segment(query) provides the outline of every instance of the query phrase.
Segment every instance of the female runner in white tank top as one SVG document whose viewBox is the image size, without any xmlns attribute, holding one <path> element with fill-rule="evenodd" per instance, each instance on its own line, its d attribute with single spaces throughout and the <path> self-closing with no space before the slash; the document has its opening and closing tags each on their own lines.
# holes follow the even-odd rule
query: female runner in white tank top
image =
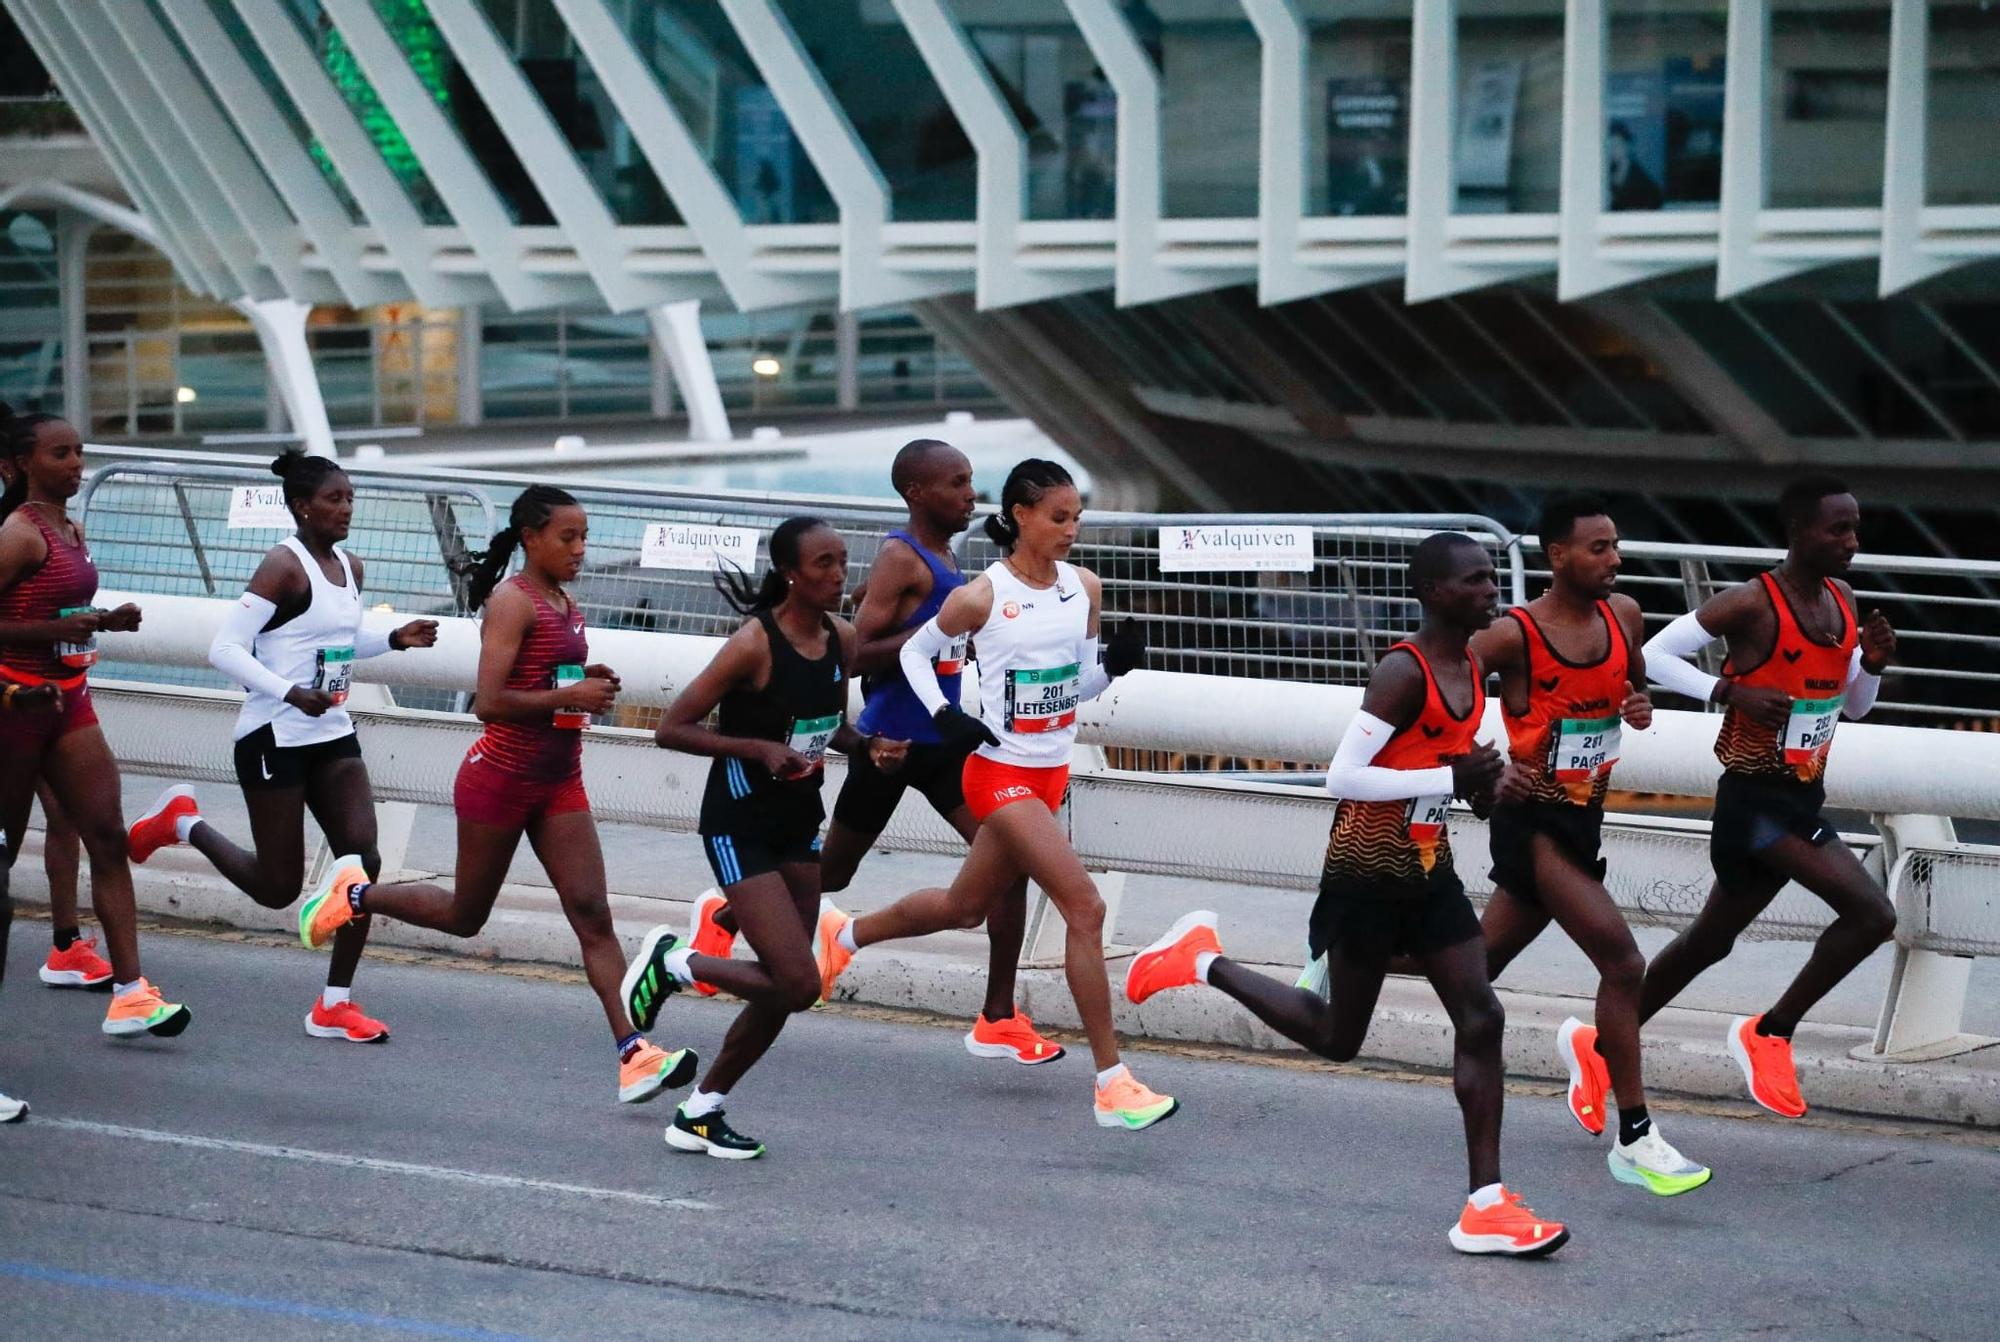
<svg viewBox="0 0 2000 1342">
<path fill-rule="evenodd" d="M 853 918 L 825 903 L 814 940 L 825 996 L 860 946 L 982 924 L 994 901 L 1025 875 L 1036 881 L 1060 910 L 1066 925 L 1065 972 L 1096 1063 L 1095 1118 L 1101 1126 L 1138 1131 L 1171 1116 L 1179 1103 L 1142 1085 L 1119 1059 L 1103 953 L 1104 905 L 1056 817 L 1066 791 L 1078 708 L 1144 659 L 1143 635 L 1129 623 L 1111 638 L 1099 665 L 1100 582 L 1094 574 L 1065 562 L 1080 525 L 1081 499 L 1069 475 L 1057 462 L 1030 459 L 1013 468 L 1002 491 L 1000 512 L 986 527 L 1007 557 L 949 596 L 937 615 L 902 645 L 900 665 L 948 744 L 981 743 L 965 763 L 964 800 L 980 824 L 967 859 L 950 888 L 921 890 L 875 913 Z M 937 655 L 969 634 L 976 651 L 980 677 L 980 720 L 947 702 L 931 666 Z"/>
<path fill-rule="evenodd" d="M 192 786 L 171 786 L 129 830 L 131 860 L 142 863 L 161 847 L 187 842 L 254 901 L 267 908 L 286 908 L 300 897 L 304 876 L 304 813 L 308 807 L 336 853 L 362 853 L 371 878 L 378 874 L 377 831 L 371 788 L 352 721 L 345 707 L 354 663 L 393 650 L 434 645 L 437 622 L 416 619 L 384 634 L 362 628 L 363 563 L 337 547 L 349 535 L 355 498 L 351 481 L 334 461 L 292 449 L 272 463 L 299 529 L 269 551 L 211 644 L 210 663 L 247 690 L 235 728 L 235 768 L 248 810 L 254 851 L 246 852 L 200 816 Z M 371 1043 L 388 1037 L 387 1026 L 364 1015 L 351 998 L 351 983 L 368 934 L 365 920 L 343 928 L 334 945 L 326 989 L 304 1020 L 311 1036 Z"/>
</svg>

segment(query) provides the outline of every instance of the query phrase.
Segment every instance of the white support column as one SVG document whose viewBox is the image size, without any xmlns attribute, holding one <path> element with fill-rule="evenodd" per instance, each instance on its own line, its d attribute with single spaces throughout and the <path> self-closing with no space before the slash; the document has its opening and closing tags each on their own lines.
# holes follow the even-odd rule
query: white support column
<svg viewBox="0 0 2000 1342">
<path fill-rule="evenodd" d="M 841 232 L 841 307 L 851 310 L 919 300 L 965 290 L 962 277 L 899 271 L 888 266 L 883 231 L 891 212 L 891 195 L 885 178 L 774 0 L 718 0 L 722 8 L 838 206 Z"/>
<path fill-rule="evenodd" d="M 699 301 L 690 300 L 653 307 L 647 311 L 656 339 L 670 365 L 689 416 L 690 439 L 704 442 L 729 442 L 732 433 L 701 326 Z"/>
<path fill-rule="evenodd" d="M 859 324 L 857 315 L 849 310 L 835 315 L 836 362 L 836 402 L 839 409 L 849 411 L 857 410 L 859 403 Z"/>
<path fill-rule="evenodd" d="M 365 249 L 358 232 L 317 164 L 290 128 L 278 106 L 206 5 L 167 4 L 157 7 L 179 33 L 233 126 L 242 136 L 306 238 L 315 246 L 347 304 L 364 306 L 408 295 L 408 289 L 395 276 L 368 272 L 361 265 Z"/>
<path fill-rule="evenodd" d="M 1448 222 L 1455 207 L 1455 120 L 1457 102 L 1456 11 L 1454 0 L 1413 0 L 1410 111 L 1407 191 L 1409 235 L 1405 288 L 1406 302 L 1416 302 L 1478 286 L 1485 277 L 1445 262 Z"/>
<path fill-rule="evenodd" d="M 56 233 L 59 303 L 62 326 L 62 362 L 64 418 L 88 439 L 91 433 L 87 331 L 86 263 L 89 238 L 97 227 L 96 221 L 75 209 L 58 209 Z"/>
<path fill-rule="evenodd" d="M 1729 7 L 1722 144 L 1717 273 L 1717 299 L 1727 299 L 1806 270 L 1823 262 L 1778 260 L 1758 253 L 1768 199 L 1770 51 L 1770 0 L 1733 0 Z"/>
<path fill-rule="evenodd" d="M 1972 959 L 1904 945 L 1899 935 L 1890 982 L 1881 1008 L 1873 1044 L 1856 1047 L 1850 1056 L 1869 1061 L 1908 1062 L 1929 1061 L 1991 1045 L 1995 1040 L 1963 1033 L 1962 1025 Z M 1947 848 L 1957 841 L 1951 819 L 1940 816 L 1896 814 L 1873 817 L 1885 841 L 1882 852 L 1889 892 L 1897 905 L 1899 923 L 1923 926 L 1927 911 L 1908 879 L 1910 847 Z"/>
<path fill-rule="evenodd" d="M 459 308 L 458 319 L 456 361 L 456 408 L 458 424 L 473 428 L 483 423 L 483 310 L 480 304 L 465 304 Z"/>
<path fill-rule="evenodd" d="M 554 0 L 555 6 L 661 184 L 706 255 L 726 293 L 744 311 L 823 300 L 835 295 L 837 286 L 819 277 L 768 273 L 758 268 L 756 250 L 733 197 L 603 0 Z"/>
<path fill-rule="evenodd" d="M 1042 300 L 1102 287 L 1102 273 L 1034 269 L 1023 253 L 1019 232 L 1026 218 L 1027 138 L 993 79 L 986 62 L 943 0 L 890 0 L 977 154 L 977 307 L 983 310 Z"/>
<path fill-rule="evenodd" d="M 1923 250 L 1923 214 L 1927 202 L 1928 122 L 1928 57 L 1929 21 L 1927 0 L 1891 0 L 1885 140 L 1883 213 L 1879 292 L 1885 298 L 1970 260 L 1926 255 Z"/>
<path fill-rule="evenodd" d="M 369 0 L 322 0 L 324 12 L 338 28 L 362 73 L 366 76 L 494 283 L 511 308 L 526 311 L 586 300 L 589 288 L 526 272 L 523 251 L 513 220 L 488 177 L 410 65 L 404 53 Z"/>
<path fill-rule="evenodd" d="M 232 305 L 252 323 L 295 432 L 310 455 L 334 458 L 336 454 L 325 406 L 305 334 L 305 322 L 312 306 L 284 298 L 254 302 L 241 300 Z"/>
</svg>

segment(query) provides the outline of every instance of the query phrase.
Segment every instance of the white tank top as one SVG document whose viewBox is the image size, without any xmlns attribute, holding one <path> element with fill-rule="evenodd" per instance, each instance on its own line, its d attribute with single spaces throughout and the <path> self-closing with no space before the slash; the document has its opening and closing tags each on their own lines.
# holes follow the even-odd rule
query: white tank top
<svg viewBox="0 0 2000 1342">
<path fill-rule="evenodd" d="M 344 703 L 351 681 L 356 635 L 361 623 L 362 604 L 350 562 L 336 546 L 346 586 L 335 586 L 325 575 L 320 564 L 295 536 L 280 542 L 293 551 L 310 582 L 310 600 L 305 610 L 280 627 L 259 632 L 250 651 L 260 664 L 294 685 L 325 690 Z M 239 740 L 269 723 L 278 747 L 304 746 L 339 739 L 355 730 L 346 708 L 336 706 L 314 719 L 279 699 L 251 689 L 236 722 L 235 738 Z"/>
<path fill-rule="evenodd" d="M 972 635 L 979 666 L 981 717 L 1001 742 L 1000 746 L 979 745 L 977 754 L 996 761 L 1034 768 L 1065 766 L 1070 762 L 1080 698 L 1080 651 L 1088 629 L 1089 596 L 1075 567 L 1058 561 L 1056 587 L 1046 590 L 1025 584 L 1003 563 L 994 563 L 984 572 L 994 591 L 991 613 L 984 625 Z"/>
</svg>

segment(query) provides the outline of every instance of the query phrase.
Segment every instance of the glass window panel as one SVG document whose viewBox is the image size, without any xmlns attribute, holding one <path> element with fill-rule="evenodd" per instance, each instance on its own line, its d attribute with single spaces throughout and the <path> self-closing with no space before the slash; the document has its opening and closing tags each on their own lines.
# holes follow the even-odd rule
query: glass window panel
<svg viewBox="0 0 2000 1342">
<path fill-rule="evenodd" d="M 1028 217 L 1032 219 L 1110 219 L 1115 216 L 1116 98 L 1061 0 L 947 0 L 947 5 L 967 31 L 1028 140 Z"/>
<path fill-rule="evenodd" d="M 1746 304 L 1753 316 L 1815 376 L 1828 393 L 1836 397 L 1874 433 L 1884 437 L 1942 438 L 1946 433 L 1876 360 L 1834 320 L 1829 303 L 1801 300 L 1756 300 Z"/>
<path fill-rule="evenodd" d="M 1932 0 L 1930 14 L 1926 197 L 1931 205 L 2000 204 L 2000 175 L 1988 137 L 2000 104 L 2000 7 L 1987 0 Z"/>
<path fill-rule="evenodd" d="M 1465 394 L 1479 404 L 1478 418 L 1490 419 L 1497 417 L 1510 424 L 1559 425 L 1569 421 L 1535 390 L 1534 385 L 1495 351 L 1455 299 L 1404 306 L 1402 316 L 1418 331 L 1456 383 L 1470 383 Z"/>
<path fill-rule="evenodd" d="M 778 0 L 809 56 L 891 187 L 892 217 L 899 220 L 968 220 L 975 215 L 976 163 L 972 147 L 905 29 L 886 0 Z"/>
<path fill-rule="evenodd" d="M 1835 4 L 1825 0 L 1777 0 L 1771 18 L 1771 75 L 1767 106 L 1770 131 L 1768 204 L 1775 208 L 1878 207 L 1881 203 L 1886 109 L 1889 6 Z"/>
<path fill-rule="evenodd" d="M 317 162 L 352 223 L 365 223 L 364 216 L 331 160 L 322 149 L 299 113 L 296 104 L 232 5 L 225 0 L 207 0 L 209 7 L 236 49 L 300 142 Z M 153 0 L 157 8 L 162 0 Z"/>
<path fill-rule="evenodd" d="M 625 225 L 679 224 L 681 219 L 590 63 L 585 61 L 551 0 L 481 0 L 500 43 L 515 57 L 520 69 L 616 220 Z"/>
<path fill-rule="evenodd" d="M 1406 212 L 1411 28 L 1408 0 L 1356 4 L 1349 0 L 1311 0 L 1300 6 L 1308 28 L 1307 121 L 1307 214 L 1346 216 L 1397 215 Z"/>
<path fill-rule="evenodd" d="M 1690 3 L 1686 0 L 1611 0 L 1605 91 L 1606 209 L 1621 211 L 1716 207 L 1719 199 L 1724 77 L 1728 5 Z"/>
<path fill-rule="evenodd" d="M 1262 47 L 1253 28 L 1237 6 L 1200 6 L 1197 17 L 1161 17 L 1152 5 L 1136 0 L 1124 6 L 1125 17 L 1156 62 L 1160 75 L 1165 215 L 1180 218 L 1252 218 L 1258 213 Z M 1162 6 L 1172 16 L 1175 7 Z"/>
<path fill-rule="evenodd" d="M 1708 422 L 1685 401 L 1642 349 L 1633 343 L 1616 324 L 1592 317 L 1576 304 L 1558 303 L 1541 296 L 1529 296 L 1537 311 L 1631 403 L 1661 432 L 1702 433 L 1713 431 Z"/>
<path fill-rule="evenodd" d="M 1453 137 L 1457 213 L 1554 212 L 1559 206 L 1564 0 L 1460 0 L 1458 7 L 1458 95 Z"/>
<path fill-rule="evenodd" d="M 629 0 L 622 8 L 625 32 L 748 224 L 822 223 L 836 221 L 837 213 L 825 185 L 732 26 L 714 0 Z"/>
<path fill-rule="evenodd" d="M 17 410 L 59 413 L 62 409 L 62 320 L 54 216 L 51 212 L 0 211 L 0 400 Z"/>
<path fill-rule="evenodd" d="M 1806 436 L 1855 437 L 1855 430 L 1801 375 L 1767 339 L 1745 321 L 1734 302 L 1666 300 L 1659 305 L 1732 375 L 1740 385 L 1790 433 Z"/>
<path fill-rule="evenodd" d="M 1869 341 L 1968 437 L 2000 438 L 2000 385 L 1987 375 L 1948 332 L 1926 317 L 1917 303 L 1900 299 L 1839 302 L 1837 308 Z"/>
<path fill-rule="evenodd" d="M 1369 333 L 1381 323 L 1379 314 L 1358 309 L 1352 302 L 1334 302 L 1345 295 L 1331 295 L 1284 306 L 1280 311 L 1310 344 L 1324 352 L 1327 358 L 1354 380 L 1381 409 L 1373 413 L 1420 418 L 1436 418 L 1440 412 L 1406 385 L 1401 368 L 1392 364 L 1389 355 L 1369 339 Z"/>
<path fill-rule="evenodd" d="M 1590 427 L 1634 429 L 1647 427 L 1611 393 L 1587 365 L 1525 307 L 1519 290 L 1505 288 L 1464 294 L 1455 300 L 1461 311 L 1519 363 L 1523 371 L 1579 421 Z"/>
</svg>

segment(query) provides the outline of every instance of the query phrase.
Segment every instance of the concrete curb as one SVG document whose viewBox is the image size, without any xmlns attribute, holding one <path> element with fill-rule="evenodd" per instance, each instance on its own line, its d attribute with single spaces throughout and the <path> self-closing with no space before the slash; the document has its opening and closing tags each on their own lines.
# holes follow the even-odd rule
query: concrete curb
<svg viewBox="0 0 2000 1342">
<path fill-rule="evenodd" d="M 1931 1121 L 2000 1129 L 2000 1046 L 1939 1060 L 1888 1064 L 1849 1057 L 1850 1050 L 1870 1043 L 1870 1032 L 1855 1027 L 1807 1024 L 1795 1040 L 1801 1090 L 1815 1108 L 1879 1117 Z M 858 956 L 837 987 L 836 1000 L 971 1019 L 981 1007 L 985 961 L 929 950 L 920 942 Z M 475 958 L 581 967 L 577 945 L 550 889 L 508 885 L 481 935 L 464 941 L 385 919 L 371 937 L 376 944 Z M 1725 1044 L 1729 1015 L 1674 1007 L 1647 1025 L 1645 1061 L 1649 1090 L 1705 1099 L 1745 1100 L 1744 1081 Z M 1208 1043 L 1264 1051 L 1298 1051 L 1221 993 L 1200 989 L 1162 993 L 1138 1008 L 1122 999 L 1123 956 L 1109 963 L 1119 1030 L 1133 1039 Z M 296 935 L 296 910 L 266 910 L 220 882 L 197 858 L 163 852 L 150 866 L 134 870 L 138 907 L 148 914 Z M 1368 1060 L 1444 1071 L 1451 1065 L 1451 1027 L 1429 986 L 1422 981 L 1391 977 L 1384 988 L 1362 1056 Z M 1591 999 L 1503 991 L 1499 993 L 1507 1012 L 1506 1057 L 1510 1076 L 1553 1082 L 1568 1079 L 1554 1048 L 1555 1033 L 1565 1016 L 1590 1017 Z M 1017 993 L 1019 1004 L 1042 1026 L 1075 1031 L 1078 1019 L 1060 969 L 1022 968 Z M 647 929 L 660 922 L 686 924 L 687 902 L 616 894 L 611 899 L 615 925 L 630 955 Z M 41 874 L 25 861 L 16 867 L 17 898 L 38 904 L 41 890 L 19 890 Z M 1268 972 L 1290 981 L 1297 966 L 1270 966 Z"/>
</svg>

